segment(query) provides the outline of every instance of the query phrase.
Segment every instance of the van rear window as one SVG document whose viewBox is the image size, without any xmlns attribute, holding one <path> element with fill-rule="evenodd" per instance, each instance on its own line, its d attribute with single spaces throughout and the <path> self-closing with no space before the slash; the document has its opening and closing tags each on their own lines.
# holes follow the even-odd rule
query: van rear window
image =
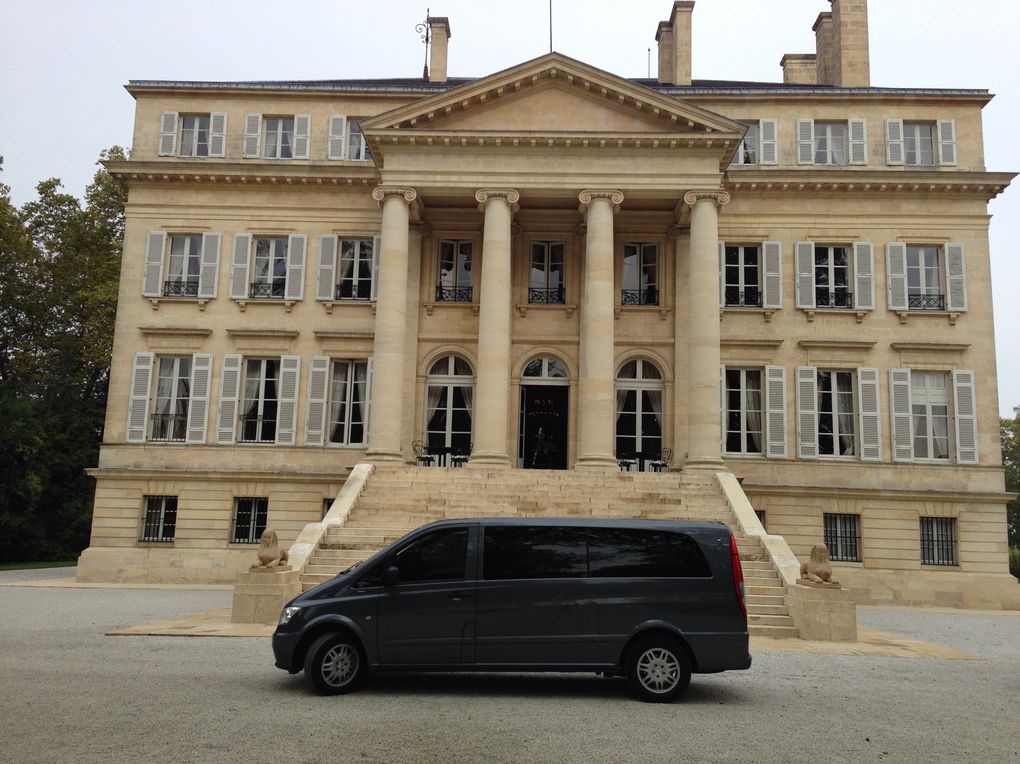
<svg viewBox="0 0 1020 764">
<path fill-rule="evenodd" d="M 488 580 L 553 578 L 616 577 L 646 577 L 669 578 L 711 577 L 711 570 L 697 542 L 686 534 L 667 531 L 617 528 L 585 528 L 546 526 L 527 527 L 485 527 L 483 577 Z"/>
</svg>

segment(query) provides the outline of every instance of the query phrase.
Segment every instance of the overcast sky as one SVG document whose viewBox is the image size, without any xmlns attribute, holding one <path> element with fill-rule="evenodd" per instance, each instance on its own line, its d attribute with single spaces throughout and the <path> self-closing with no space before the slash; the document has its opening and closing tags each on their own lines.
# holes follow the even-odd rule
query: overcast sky
<svg viewBox="0 0 1020 764">
<path fill-rule="evenodd" d="M 130 79 L 213 80 L 416 77 L 421 75 L 423 48 L 414 26 L 430 12 L 451 19 L 449 76 L 483 76 L 549 51 L 549 0 L 177 0 L 0 0 L 0 154 L 6 158 L 0 181 L 10 186 L 16 205 L 32 199 L 37 181 L 59 176 L 69 192 L 80 195 L 93 174 L 98 153 L 109 145 L 130 145 L 134 103 L 122 86 Z M 1009 0 L 872 0 L 870 7 L 871 74 L 873 86 L 988 89 L 998 97 L 984 110 L 986 167 L 992 171 L 1020 171 L 1020 63 L 1017 56 L 1020 2 Z M 813 21 L 830 6 L 826 0 L 697 0 L 693 21 L 693 74 L 695 78 L 782 81 L 779 61 L 784 53 L 814 53 Z M 655 30 L 673 6 L 670 0 L 553 0 L 553 42 L 555 50 L 624 77 L 647 77 L 649 47 L 655 76 Z M 1020 279 L 1020 179 L 990 206 L 1000 412 L 1005 415 L 1020 403 Z"/>
</svg>

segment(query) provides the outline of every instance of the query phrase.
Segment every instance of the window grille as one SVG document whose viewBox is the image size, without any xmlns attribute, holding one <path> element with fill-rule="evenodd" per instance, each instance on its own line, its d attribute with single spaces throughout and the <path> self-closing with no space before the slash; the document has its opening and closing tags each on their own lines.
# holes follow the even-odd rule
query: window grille
<svg viewBox="0 0 1020 764">
<path fill-rule="evenodd" d="M 829 550 L 830 559 L 836 561 L 843 561 L 860 562 L 860 515 L 852 514 L 846 514 L 824 513 L 824 542 Z"/>
</svg>

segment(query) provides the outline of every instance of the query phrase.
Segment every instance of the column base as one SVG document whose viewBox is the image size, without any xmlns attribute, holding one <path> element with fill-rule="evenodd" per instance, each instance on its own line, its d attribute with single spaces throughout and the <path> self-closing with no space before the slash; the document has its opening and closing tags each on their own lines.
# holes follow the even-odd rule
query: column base
<svg viewBox="0 0 1020 764">
<path fill-rule="evenodd" d="M 489 453 L 473 453 L 465 466 L 469 468 L 511 468 L 511 463 L 510 459 L 507 454 Z"/>
<path fill-rule="evenodd" d="M 365 454 L 364 461 L 372 464 L 404 464 L 406 461 L 403 453 L 399 451 L 383 450 L 368 450 Z"/>
<path fill-rule="evenodd" d="M 595 470 L 600 471 L 615 470 L 619 470 L 619 465 L 615 457 L 611 456 L 588 455 L 579 457 L 573 468 L 575 470 Z"/>
<path fill-rule="evenodd" d="M 700 471 L 710 471 L 714 472 L 729 471 L 722 459 L 704 458 L 699 459 L 689 459 L 683 463 L 683 470 Z"/>
</svg>

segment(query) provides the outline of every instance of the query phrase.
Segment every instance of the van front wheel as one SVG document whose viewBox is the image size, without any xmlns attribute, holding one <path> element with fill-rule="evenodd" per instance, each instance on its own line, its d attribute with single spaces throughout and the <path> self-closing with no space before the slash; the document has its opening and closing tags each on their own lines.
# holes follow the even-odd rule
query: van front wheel
<svg viewBox="0 0 1020 764">
<path fill-rule="evenodd" d="M 360 646 L 355 639 L 346 634 L 332 633 L 323 636 L 315 641 L 307 652 L 304 667 L 306 680 L 315 691 L 325 695 L 348 693 L 358 688 L 365 677 L 365 663 Z"/>
<path fill-rule="evenodd" d="M 642 639 L 635 643 L 627 653 L 625 664 L 625 672 L 631 692 L 638 698 L 648 702 L 671 702 L 680 696 L 688 687 L 691 679 L 691 669 L 689 660 L 683 648 L 674 640 L 664 637 L 655 636 Z"/>
</svg>

